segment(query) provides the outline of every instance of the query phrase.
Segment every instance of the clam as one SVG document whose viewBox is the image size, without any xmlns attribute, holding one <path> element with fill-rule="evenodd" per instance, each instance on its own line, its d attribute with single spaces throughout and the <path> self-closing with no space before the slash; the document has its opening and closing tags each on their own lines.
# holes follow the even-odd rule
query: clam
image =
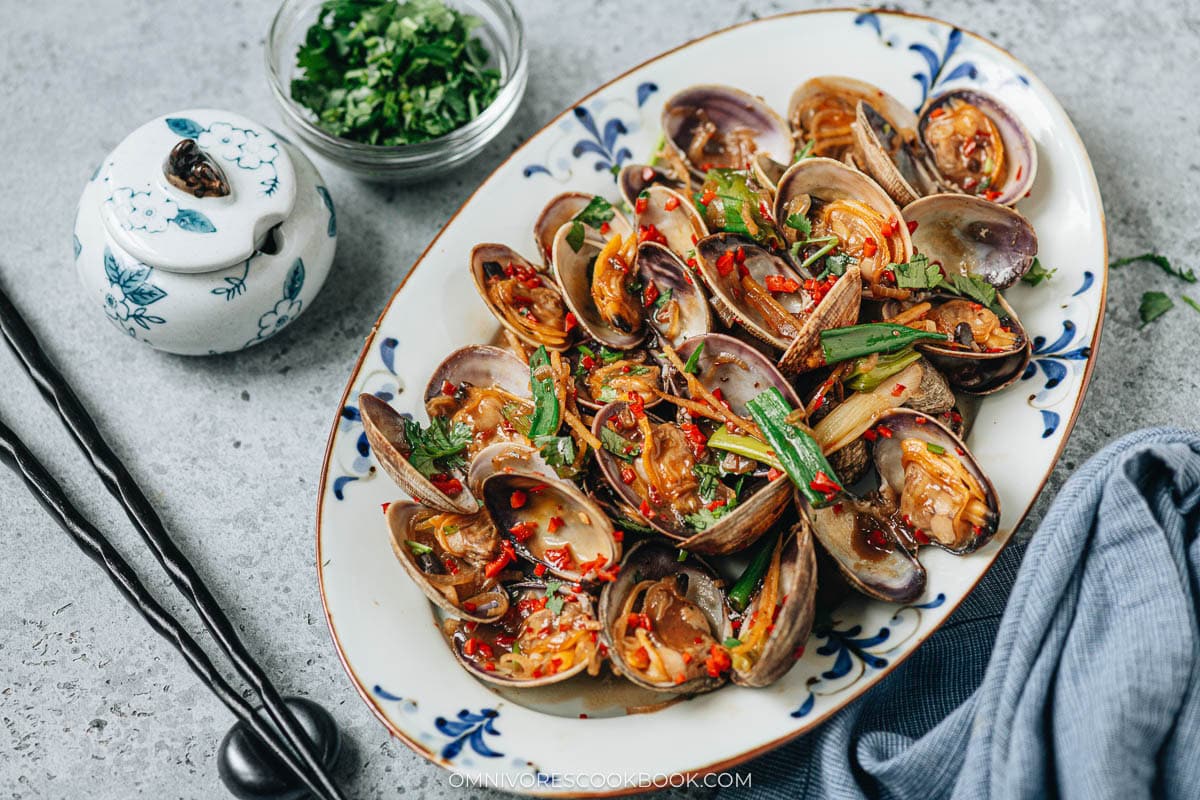
<svg viewBox="0 0 1200 800">
<path fill-rule="evenodd" d="M 697 247 L 701 275 L 712 292 L 715 306 L 726 314 L 728 324 L 739 325 L 760 340 L 783 352 L 778 365 L 787 375 L 820 366 L 819 335 L 822 330 L 853 324 L 858 318 L 861 295 L 861 284 L 857 266 L 850 266 L 842 277 L 833 276 L 825 281 L 806 280 L 784 257 L 745 238 L 720 232 L 702 239 Z"/>
<path fill-rule="evenodd" d="M 810 521 L 802 515 L 799 520 L 773 544 L 771 560 L 763 579 L 742 616 L 742 623 L 737 635 L 738 643 L 729 648 L 733 682 L 743 686 L 762 687 L 775 682 L 791 669 L 808 637 L 813 624 L 817 583 L 817 568 Z"/>
<path fill-rule="evenodd" d="M 1037 170 L 1036 146 L 1030 133 L 1009 109 L 993 97 L 973 89 L 955 89 L 929 99 L 920 113 L 917 127 L 918 137 L 941 184 L 949 191 L 981 196 L 1003 205 L 1012 205 L 1025 196 L 1032 186 Z"/>
<path fill-rule="evenodd" d="M 407 500 L 389 503 L 386 514 L 393 550 L 408 575 L 430 600 L 448 613 L 478 622 L 491 622 L 504 616 L 509 608 L 508 593 L 499 585 L 498 576 L 487 577 L 486 568 L 501 552 L 501 537 L 487 515 L 479 512 L 468 515 L 438 511 Z"/>
<path fill-rule="evenodd" d="M 830 256 L 847 256 L 857 264 L 862 280 L 873 296 L 908 296 L 908 292 L 885 287 L 880 283 L 889 264 L 907 262 L 913 253 L 908 230 L 900 211 L 890 197 L 869 177 L 839 162 L 824 158 L 808 158 L 795 163 L 781 178 L 775 202 L 774 217 L 784 222 L 784 235 L 791 242 L 800 241 L 799 256 L 807 254 L 802 263 L 823 263 L 815 260 L 820 254 L 828 265 Z M 803 217 L 806 230 L 786 221 Z"/>
<path fill-rule="evenodd" d="M 698 85 L 680 91 L 666 101 L 661 117 L 666 146 L 678 155 L 693 173 L 700 177 L 710 168 L 745 169 L 753 153 L 765 153 L 778 162 L 786 164 L 792 161 L 793 141 L 785 122 L 760 99 L 738 89 L 719 85 Z"/>
<path fill-rule="evenodd" d="M 1008 302 L 998 292 L 991 308 L 961 297 L 950 295 L 936 295 L 926 299 L 931 308 L 922 317 L 926 325 L 952 337 L 948 342 L 921 342 L 915 346 L 941 372 L 955 389 L 969 394 L 984 395 L 993 393 L 1010 385 L 1023 372 L 1031 357 L 1031 344 L 1022 324 Z"/>
<path fill-rule="evenodd" d="M 854 154 L 855 164 L 876 181 L 896 203 L 902 206 L 940 190 L 937 180 L 924 157 L 924 152 L 916 141 L 917 118 L 893 100 L 889 108 L 865 100 L 858 103 L 853 131 L 855 143 Z"/>
<path fill-rule="evenodd" d="M 771 527 L 786 509 L 788 496 L 787 481 L 766 479 L 766 470 L 753 461 L 705 447 L 702 426 L 713 428 L 712 422 L 682 418 L 678 423 L 639 414 L 622 401 L 602 407 L 593 421 L 593 433 L 610 444 L 596 454 L 599 466 L 613 493 L 628 509 L 637 509 L 636 521 L 679 543 L 679 547 L 704 554 L 726 554 L 744 548 Z M 732 414 L 745 419 L 746 402 L 771 386 L 780 390 L 792 405 L 800 405 L 794 390 L 766 357 L 745 342 L 720 334 L 710 334 L 685 341 L 676 353 L 680 359 L 690 359 L 702 342 L 705 348 L 695 357 L 696 380 L 726 404 Z M 726 481 L 715 480 L 718 471 L 726 472 Z"/>
<path fill-rule="evenodd" d="M 549 349 L 562 351 L 569 347 L 574 337 L 574 327 L 559 288 L 552 279 L 506 245 L 489 243 L 477 245 L 472 251 L 470 262 L 471 273 L 477 289 L 489 309 L 502 325 L 525 343 L 533 347 L 544 345 Z"/>
<path fill-rule="evenodd" d="M 632 287 L 633 253 L 626 240 L 616 237 L 608 240 L 586 235 L 577 248 L 570 238 L 571 226 L 563 225 L 556 234 L 553 246 L 553 271 L 567 306 L 588 335 L 607 346 L 624 350 L 636 346 L 645 338 L 646 328 L 641 295 Z"/>
<path fill-rule="evenodd" d="M 516 554 L 545 566 L 550 573 L 573 583 L 591 582 L 602 578 L 620 558 L 621 546 L 614 536 L 612 523 L 601 509 L 572 483 L 554 479 L 539 471 L 530 471 L 510 465 L 481 464 L 471 472 L 484 506 L 497 527 L 509 538 Z"/>
<path fill-rule="evenodd" d="M 713 324 L 708 301 L 692 271 L 677 255 L 664 245 L 650 241 L 639 244 L 635 266 L 644 287 L 642 291 L 644 305 L 649 291 L 654 297 L 647 312 L 647 320 L 661 338 L 676 347 L 686 339 L 710 332 Z"/>
<path fill-rule="evenodd" d="M 773 198 L 777 190 L 779 180 L 789 165 L 775 161 L 770 155 L 763 153 L 758 153 L 752 158 L 750 170 L 756 182 L 770 193 Z"/>
<path fill-rule="evenodd" d="M 725 682 L 725 674 L 716 661 L 709 670 L 710 659 L 725 653 L 722 643 L 731 632 L 720 578 L 704 561 L 690 554 L 681 560 L 677 549 L 660 543 L 645 541 L 629 550 L 616 581 L 605 586 L 599 601 L 599 617 L 603 636 L 614 665 L 628 680 L 651 690 L 696 694 L 716 689 Z"/>
<path fill-rule="evenodd" d="M 584 211 L 596 196 L 581 192 L 564 192 L 551 199 L 542 210 L 534 224 L 534 239 L 539 254 L 547 266 L 551 263 L 554 238 L 561 227 L 572 222 L 577 215 Z M 632 229 L 628 220 L 614 209 L 613 217 L 608 223 L 612 233 L 624 236 L 630 235 Z M 590 230 L 590 226 L 585 226 L 585 230 Z"/>
<path fill-rule="evenodd" d="M 798 495 L 802 513 L 808 517 L 814 537 L 831 557 L 841 573 L 853 587 L 866 595 L 886 602 L 905 603 L 911 602 L 921 595 L 926 585 L 926 572 L 915 556 L 904 546 L 909 537 L 899 520 L 868 501 L 847 497 L 832 505 L 814 508 Z"/>
<path fill-rule="evenodd" d="M 630 209 L 634 208 L 638 196 L 652 185 L 661 185 L 681 193 L 686 193 L 687 189 L 686 185 L 678 180 L 668 171 L 660 167 L 644 164 L 628 164 L 620 170 L 618 177 L 618 185 L 620 193 Z"/>
<path fill-rule="evenodd" d="M 475 512 L 478 506 L 469 488 L 463 485 L 463 461 L 495 441 L 525 441 L 520 429 L 522 419 L 532 412 L 532 403 L 527 366 L 509 352 L 492 346 L 474 345 L 455 351 L 439 365 L 425 390 L 426 411 L 443 426 L 466 425 L 472 437 L 462 454 L 451 459 L 448 467 L 444 459 L 411 463 L 415 442 L 411 441 L 419 426 L 373 395 L 365 393 L 359 396 L 359 405 L 366 436 L 379 466 L 415 500 L 438 510 L 468 514 Z"/>
<path fill-rule="evenodd" d="M 976 276 L 1001 289 L 1014 285 L 1030 268 L 1038 249 L 1037 236 L 1031 223 L 1016 210 L 980 198 L 962 194 L 940 194 L 922 198 L 904 207 L 903 216 L 910 226 L 915 226 L 911 234 L 914 249 L 928 257 L 931 262 L 939 263 L 947 275 L 959 274 Z"/>
<path fill-rule="evenodd" d="M 594 675 L 599 673 L 601 662 L 597 643 L 601 626 L 596 618 L 591 598 L 588 594 L 532 581 L 524 581 L 509 585 L 509 606 L 513 612 L 490 624 L 463 623 L 458 620 L 446 620 L 443 629 L 455 657 L 473 676 L 496 686 L 529 688 L 561 682 L 586 671 Z"/>
<path fill-rule="evenodd" d="M 873 457 L 882 482 L 882 492 L 894 505 L 905 524 L 912 527 L 917 543 L 929 542 L 956 554 L 969 553 L 990 540 L 996 531 L 1000 515 L 998 498 L 994 488 L 962 441 L 938 421 L 908 409 L 895 409 L 881 419 L 893 435 L 876 441 Z"/>
<path fill-rule="evenodd" d="M 656 242 L 665 246 L 682 260 L 689 258 L 698 240 L 706 235 L 708 230 L 705 222 L 691 202 L 681 194 L 663 185 L 650 185 L 635 200 L 635 221 L 639 242 Z"/>
<path fill-rule="evenodd" d="M 885 119 L 896 129 L 916 130 L 916 116 L 885 92 L 872 84 L 844 76 L 829 75 L 811 78 L 796 89 L 790 98 L 787 115 L 790 127 L 799 144 L 812 143 L 810 155 L 842 161 L 855 150 L 854 124 L 858 102 L 866 102 L 878 109 Z"/>
<path fill-rule="evenodd" d="M 665 386 L 662 365 L 646 350 L 609 351 L 596 343 L 580 343 L 572 358 L 576 402 L 583 407 L 595 410 L 612 401 L 625 398 L 636 393 L 647 408 L 661 402 L 658 392 Z"/>
</svg>

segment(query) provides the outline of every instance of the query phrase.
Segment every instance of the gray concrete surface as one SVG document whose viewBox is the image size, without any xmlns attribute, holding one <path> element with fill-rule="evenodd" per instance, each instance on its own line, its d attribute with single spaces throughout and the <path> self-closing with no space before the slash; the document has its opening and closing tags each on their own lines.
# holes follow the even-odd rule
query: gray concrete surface
<svg viewBox="0 0 1200 800">
<path fill-rule="evenodd" d="M 335 275 L 310 312 L 278 338 L 239 356 L 197 360 L 164 356 L 121 340 L 75 284 L 69 242 L 77 195 L 96 161 L 141 121 L 173 108 L 209 104 L 276 121 L 263 71 L 263 39 L 274 2 L 6 2 L 0 3 L 0 278 L 162 509 L 168 522 L 284 692 L 312 695 L 331 708 L 354 744 L 338 771 L 352 797 L 484 797 L 448 787 L 447 776 L 390 739 L 359 700 L 335 657 L 322 616 L 314 573 L 314 493 L 331 412 L 367 329 L 414 258 L 481 178 L 530 133 L 588 89 L 668 47 L 739 20 L 789 9 L 790 3 L 710 1 L 683 3 L 520 1 L 528 25 L 532 60 L 528 94 L 512 125 L 473 164 L 437 184 L 401 190 L 366 186 L 326 166 L 324 175 L 339 206 L 340 242 Z M 221 798 L 213 754 L 231 719 L 121 600 L 96 567 L 72 547 L 12 477 L 0 474 L 0 798 Z M 1114 256 L 1156 248 L 1197 267 L 1200 213 L 1197 97 L 1200 93 L 1200 8 L 1193 0 L 960 3 L 908 2 L 907 9 L 935 14 L 994 38 L 1028 64 L 1059 95 L 1091 152 L 1103 193 Z M 1104 443 L 1129 430 L 1154 424 L 1194 424 L 1200 400 L 1195 361 L 1200 315 L 1181 305 L 1156 325 L 1139 332 L 1136 301 L 1145 288 L 1179 289 L 1155 270 L 1138 268 L 1111 277 L 1107 322 L 1091 392 L 1053 481 L 1022 532 L 1029 535 L 1063 478 Z M 7 352 L 0 352 L 0 416 L 24 435 L 96 521 L 151 575 L 156 574 L 125 522 Z"/>
</svg>

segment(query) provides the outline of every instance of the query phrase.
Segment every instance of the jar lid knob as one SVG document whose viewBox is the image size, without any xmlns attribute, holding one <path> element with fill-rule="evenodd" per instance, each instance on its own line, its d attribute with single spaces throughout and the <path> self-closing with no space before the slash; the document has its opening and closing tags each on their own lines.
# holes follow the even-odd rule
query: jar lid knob
<svg viewBox="0 0 1200 800">
<path fill-rule="evenodd" d="M 170 184 L 198 198 L 209 196 L 222 197 L 230 195 L 230 187 L 220 166 L 210 157 L 200 149 L 195 139 L 185 137 L 172 148 L 163 165 L 164 175 Z"/>
</svg>

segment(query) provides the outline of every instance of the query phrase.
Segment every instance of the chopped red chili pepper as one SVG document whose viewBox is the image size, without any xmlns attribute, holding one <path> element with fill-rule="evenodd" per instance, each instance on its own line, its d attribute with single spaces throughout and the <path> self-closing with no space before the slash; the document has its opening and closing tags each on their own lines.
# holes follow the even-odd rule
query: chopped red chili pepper
<svg viewBox="0 0 1200 800">
<path fill-rule="evenodd" d="M 1018 165 L 1017 169 L 1014 176 L 1014 180 L 1019 181 L 1021 178 L 1023 170 L 1023 165 Z"/>
<path fill-rule="evenodd" d="M 893 218 L 889 218 L 881 228 L 881 231 L 884 236 L 889 238 L 895 234 L 898 228 L 898 222 Z"/>
<path fill-rule="evenodd" d="M 891 395 L 898 398 L 902 396 L 905 391 L 907 387 L 903 384 L 897 383 L 891 391 Z"/>
<path fill-rule="evenodd" d="M 663 208 L 667 211 L 673 211 L 679 207 L 680 202 L 677 196 L 670 196 L 665 202 Z"/>
<path fill-rule="evenodd" d="M 784 293 L 795 294 L 800 288 L 800 284 L 795 280 L 782 275 L 768 275 L 765 279 L 765 285 L 768 291 L 776 293 Z"/>
<path fill-rule="evenodd" d="M 485 567 L 485 577 L 490 578 L 495 578 L 509 564 L 516 560 L 515 552 L 511 542 L 505 541 L 502 545 L 502 550 L 500 555 L 495 559 L 487 563 Z"/>
<path fill-rule="evenodd" d="M 448 557 L 444 559 L 443 564 L 447 571 L 452 575 L 457 575 L 460 569 L 456 560 L 452 558 Z"/>
<path fill-rule="evenodd" d="M 930 117 L 935 119 L 940 117 L 946 113 L 944 107 L 938 107 L 930 112 Z"/>
<path fill-rule="evenodd" d="M 441 386 L 441 394 L 448 396 L 453 396 L 456 391 L 456 386 L 448 380 L 444 380 Z"/>
<path fill-rule="evenodd" d="M 386 514 L 391 504 L 390 502 L 385 502 L 381 504 L 381 506 L 382 512 Z"/>
<path fill-rule="evenodd" d="M 707 511 L 713 511 L 726 505 L 727 501 L 723 499 L 719 500 L 714 500 L 708 503 L 705 507 Z"/>
<path fill-rule="evenodd" d="M 707 439 L 701 429 L 693 423 L 682 423 L 680 428 L 685 434 L 697 458 L 703 457 L 706 447 Z"/>
<path fill-rule="evenodd" d="M 660 295 L 660 293 L 656 285 L 652 282 L 648 282 L 643 291 L 643 302 L 645 307 L 651 307 Z"/>
<path fill-rule="evenodd" d="M 892 438 L 893 434 L 890 428 L 885 425 L 880 425 L 876 426 L 876 430 L 879 435 L 889 439 Z"/>
<path fill-rule="evenodd" d="M 876 529 L 869 531 L 866 538 L 869 544 L 876 549 L 885 550 L 890 549 L 888 539 L 882 530 Z"/>
<path fill-rule="evenodd" d="M 872 237 L 868 237 L 863 241 L 862 252 L 863 257 L 869 258 L 875 255 L 878 249 L 878 244 Z"/>
<path fill-rule="evenodd" d="M 539 577 L 543 576 L 547 569 L 546 565 L 544 563 L 540 563 L 535 566 L 534 570 L 534 574 Z"/>
<path fill-rule="evenodd" d="M 834 504 L 832 508 L 835 514 L 839 514 L 843 513 L 844 509 L 844 504 L 839 502 Z"/>
<path fill-rule="evenodd" d="M 769 481 L 773 481 L 787 474 L 781 470 L 774 467 L 772 467 L 768 470 L 767 477 Z"/>
<path fill-rule="evenodd" d="M 569 332 L 575 328 L 578 324 L 578 320 L 573 312 L 567 312 L 564 318 L 564 332 Z"/>
<path fill-rule="evenodd" d="M 628 467 L 625 467 L 621 469 L 620 475 L 621 479 L 625 484 L 630 485 L 635 481 L 636 474 L 632 468 Z"/>
<path fill-rule="evenodd" d="M 467 655 L 473 655 L 477 652 L 479 644 L 478 640 L 472 637 L 467 639 L 463 646 L 463 652 Z"/>
<path fill-rule="evenodd" d="M 645 213 L 648 208 L 648 198 L 643 195 L 637 197 L 635 201 L 635 212 L 639 214 Z"/>
<path fill-rule="evenodd" d="M 603 222 L 599 228 L 599 232 L 603 235 L 607 235 L 611 230 L 611 226 L 609 222 Z"/>
<path fill-rule="evenodd" d="M 913 535 L 916 542 L 921 545 L 925 545 L 930 543 L 930 537 L 923 531 L 919 529 L 916 529 Z"/>
<path fill-rule="evenodd" d="M 721 277 L 726 277 L 733 271 L 734 265 L 734 257 L 732 252 L 726 251 L 719 256 L 716 262 L 717 271 Z"/>
<path fill-rule="evenodd" d="M 460 480 L 443 473 L 439 473 L 430 477 L 430 482 L 440 491 L 444 494 L 451 497 L 458 495 L 463 491 L 463 486 Z"/>
<path fill-rule="evenodd" d="M 759 210 L 764 219 L 773 221 L 773 215 L 765 200 L 760 200 L 759 206 Z"/>
<path fill-rule="evenodd" d="M 509 533 L 519 542 L 524 542 L 531 538 L 537 531 L 537 523 L 532 521 L 523 521 L 515 524 L 509 528 Z"/>
<path fill-rule="evenodd" d="M 869 441 L 874 441 L 878 438 L 878 434 L 873 430 L 869 429 L 863 433 L 863 438 Z"/>
<path fill-rule="evenodd" d="M 910 234 L 914 233 L 918 226 L 918 222 L 915 220 L 909 220 L 905 223 Z"/>
<path fill-rule="evenodd" d="M 477 609 L 477 604 L 469 601 L 465 601 L 461 604 L 464 610 L 470 613 L 474 613 Z"/>
<path fill-rule="evenodd" d="M 657 229 L 655 225 L 647 225 L 643 226 L 639 226 L 638 233 L 638 242 L 654 242 L 666 245 L 667 241 L 664 235 Z"/>
<path fill-rule="evenodd" d="M 923 416 L 918 416 L 914 419 L 914 423 L 922 425 L 927 424 L 928 418 L 922 415 Z"/>
<path fill-rule="evenodd" d="M 956 446 L 955 449 L 956 453 L 960 456 L 965 456 L 965 450 L 960 446 Z"/>
<path fill-rule="evenodd" d="M 650 661 L 649 655 L 645 647 L 640 647 L 629 655 L 629 664 L 635 669 L 643 670 L 649 667 Z"/>
<path fill-rule="evenodd" d="M 983 192 L 982 195 L 985 199 L 991 201 L 995 201 L 1002 193 L 998 190 L 992 189 L 988 189 Z"/>
<path fill-rule="evenodd" d="M 653 519 L 658 515 L 650 507 L 648 500 L 643 499 L 640 504 L 638 509 L 640 514 L 647 519 Z"/>
<path fill-rule="evenodd" d="M 635 392 L 628 395 L 626 402 L 629 409 L 634 416 L 639 418 L 645 415 L 644 406 L 644 398 L 638 393 Z"/>
<path fill-rule="evenodd" d="M 528 496 L 525 491 L 518 490 L 514 490 L 510 497 L 510 504 L 511 508 L 516 509 L 522 508 L 527 502 Z"/>
<path fill-rule="evenodd" d="M 582 366 L 589 371 L 595 368 L 596 364 L 595 360 L 592 356 L 586 355 L 581 359 Z"/>
<path fill-rule="evenodd" d="M 556 532 L 564 526 L 565 524 L 564 520 L 559 516 L 551 516 L 547 522 L 547 531 L 552 534 Z"/>
<path fill-rule="evenodd" d="M 716 198 L 716 192 L 711 189 L 706 189 L 703 193 L 700 201 L 702 205 L 707 206 Z"/>
<path fill-rule="evenodd" d="M 547 548 L 544 552 L 545 560 L 560 570 L 568 570 L 572 569 L 574 562 L 569 547 L 566 545 L 556 548 Z"/>
<path fill-rule="evenodd" d="M 612 532 L 612 537 L 615 542 L 623 542 L 624 537 L 624 533 L 619 529 L 614 529 Z"/>
<path fill-rule="evenodd" d="M 706 671 L 710 677 L 718 677 L 730 668 L 732 663 L 729 653 L 725 649 L 719 645 L 714 644 L 710 648 L 710 653 L 705 662 Z"/>
<path fill-rule="evenodd" d="M 649 631 L 653 630 L 652 622 L 649 616 L 645 613 L 630 613 L 627 618 L 626 623 L 628 628 L 636 629 L 641 628 Z"/>
<path fill-rule="evenodd" d="M 834 481 L 822 470 L 817 472 L 813 478 L 809 483 L 809 487 L 814 491 L 823 494 L 829 499 L 843 488 Z"/>
</svg>

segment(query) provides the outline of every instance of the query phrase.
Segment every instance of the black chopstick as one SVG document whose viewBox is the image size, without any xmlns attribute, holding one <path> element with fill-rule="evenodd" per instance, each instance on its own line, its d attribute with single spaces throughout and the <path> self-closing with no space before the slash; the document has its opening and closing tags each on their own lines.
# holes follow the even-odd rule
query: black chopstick
<svg viewBox="0 0 1200 800">
<path fill-rule="evenodd" d="M 244 699 L 225 681 L 196 641 L 151 595 L 131 567 L 98 529 L 87 520 L 67 498 L 61 487 L 15 433 L 0 420 L 0 460 L 21 476 L 31 492 L 84 553 L 103 566 L 111 581 L 157 633 L 173 645 L 183 656 L 192 670 L 236 717 L 250 727 L 272 754 L 300 777 L 314 794 L 323 798 L 330 796 L 289 749 L 278 742 L 274 733 Z"/>
<path fill-rule="evenodd" d="M 170 537 L 157 513 L 135 480 L 104 440 L 95 424 L 65 379 L 45 353 L 37 338 L 0 287 L 0 332 L 48 403 L 54 407 L 76 442 L 87 455 L 108 491 L 120 502 L 159 564 L 195 609 L 221 649 L 240 675 L 258 695 L 270 718 L 280 730 L 310 775 L 328 797 L 340 799 L 345 798 L 325 771 L 315 747 L 262 669 L 249 654 L 229 620 L 195 570 Z"/>
</svg>

